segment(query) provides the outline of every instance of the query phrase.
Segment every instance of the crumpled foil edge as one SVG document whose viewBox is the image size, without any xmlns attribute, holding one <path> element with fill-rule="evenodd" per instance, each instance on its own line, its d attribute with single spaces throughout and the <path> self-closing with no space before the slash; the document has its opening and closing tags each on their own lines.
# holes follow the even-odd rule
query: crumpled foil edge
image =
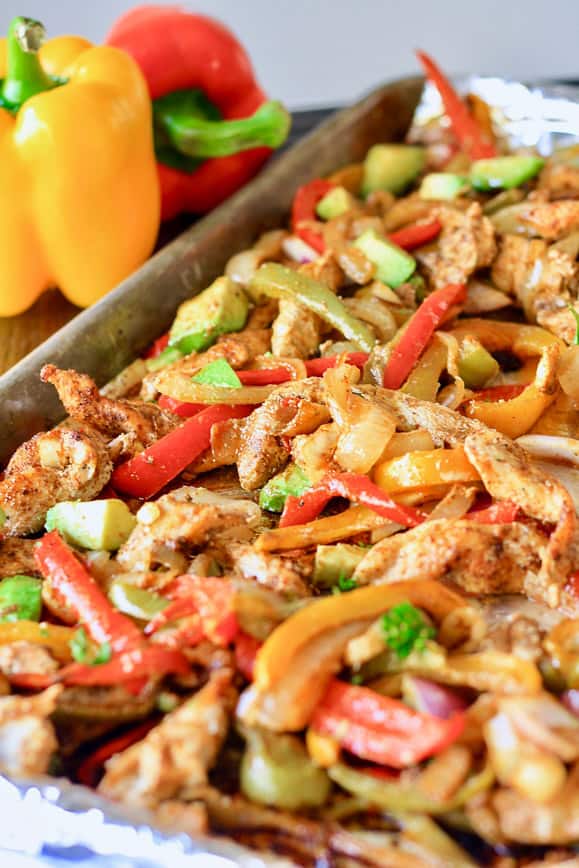
<svg viewBox="0 0 579 868">
<path fill-rule="evenodd" d="M 166 834 L 153 826 L 151 816 L 112 803 L 86 788 L 61 779 L 47 777 L 16 781 L 0 776 L 0 855 L 18 854 L 40 858 L 48 865 L 81 864 L 87 868 L 231 868 L 286 868 L 293 863 L 279 857 L 257 854 L 224 839 L 193 840 L 185 834 L 176 835 Z M 536 147 L 542 155 L 548 155 L 555 147 L 579 142 L 579 87 L 534 84 L 529 85 L 497 78 L 471 76 L 455 82 L 459 91 L 475 93 L 493 107 L 493 122 L 512 148 Z M 426 84 L 412 127 L 418 129 L 443 114 L 440 96 L 432 85 Z"/>
</svg>

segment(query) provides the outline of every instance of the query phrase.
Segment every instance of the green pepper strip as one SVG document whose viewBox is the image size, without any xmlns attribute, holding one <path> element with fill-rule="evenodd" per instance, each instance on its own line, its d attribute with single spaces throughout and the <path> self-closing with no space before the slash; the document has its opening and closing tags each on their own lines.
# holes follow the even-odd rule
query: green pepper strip
<svg viewBox="0 0 579 868">
<path fill-rule="evenodd" d="M 256 272 L 249 286 L 250 290 L 257 296 L 261 294 L 280 299 L 286 299 L 301 303 L 323 319 L 366 352 L 370 352 L 376 342 L 367 326 L 351 314 L 339 298 L 321 283 L 277 263 L 268 263 L 261 266 Z"/>
<path fill-rule="evenodd" d="M 40 22 L 24 17 L 16 17 L 11 22 L 7 38 L 8 72 L 0 87 L 0 105 L 10 111 L 17 111 L 25 101 L 37 94 L 51 89 L 62 83 L 45 73 L 40 63 L 37 52 L 45 37 L 45 30 Z"/>
</svg>

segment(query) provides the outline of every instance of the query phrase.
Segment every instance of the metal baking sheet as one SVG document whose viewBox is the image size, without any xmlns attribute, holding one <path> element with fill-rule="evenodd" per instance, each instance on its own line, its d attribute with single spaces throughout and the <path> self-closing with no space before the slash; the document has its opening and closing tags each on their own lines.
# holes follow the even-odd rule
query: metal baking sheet
<svg viewBox="0 0 579 868">
<path fill-rule="evenodd" d="M 46 361 L 87 372 L 101 384 L 112 378 L 169 325 L 178 305 L 218 276 L 230 255 L 248 246 L 259 233 L 280 224 L 284 219 L 296 187 L 314 177 L 330 173 L 343 164 L 361 159 L 372 143 L 401 140 L 408 131 L 423 88 L 422 78 L 406 78 L 383 86 L 354 106 L 331 117 L 309 136 L 275 160 L 255 181 L 164 249 L 92 309 L 82 313 L 0 379 L 0 459 L 6 459 L 17 445 L 35 432 L 60 420 L 63 413 L 53 389 L 39 383 L 38 372 Z M 35 864 L 38 856 L 47 865 L 81 864 L 89 868 L 137 866 L 141 868 L 198 868 L 263 868 L 267 865 L 287 866 L 289 862 L 273 856 L 259 855 L 221 840 L 194 841 L 184 835 L 166 836 L 152 825 L 149 817 L 107 802 L 86 788 L 51 778 L 14 782 L 0 776 L 0 805 L 9 821 L 0 824 L 0 865 Z M 495 107 L 495 119 L 512 145 L 535 145 L 547 154 L 557 142 L 579 141 L 579 88 L 567 87 L 554 90 L 494 79 L 470 78 L 458 84 L 479 94 Z M 416 128 L 442 112 L 437 92 L 427 86 L 414 121 Z M 35 863 L 21 862 L 28 855 Z"/>
</svg>

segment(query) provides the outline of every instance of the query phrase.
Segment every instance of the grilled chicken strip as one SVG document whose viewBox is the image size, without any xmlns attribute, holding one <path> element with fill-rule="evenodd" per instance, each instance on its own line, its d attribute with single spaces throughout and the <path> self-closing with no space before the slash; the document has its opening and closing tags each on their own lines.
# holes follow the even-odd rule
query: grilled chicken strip
<svg viewBox="0 0 579 868">
<path fill-rule="evenodd" d="M 38 575 L 38 568 L 34 556 L 35 541 L 31 540 L 12 538 L 5 538 L 0 543 L 0 578 L 21 574 L 33 576 Z"/>
<path fill-rule="evenodd" d="M 47 510 L 58 502 L 72 500 L 90 500 L 96 496 L 108 481 L 112 472 L 112 464 L 105 441 L 98 432 L 87 427 L 77 429 L 61 428 L 36 435 L 17 449 L 7 466 L 4 478 L 0 483 L 0 505 L 6 517 L 2 532 L 9 536 L 20 536 L 41 530 Z"/>
<path fill-rule="evenodd" d="M 41 381 L 50 383 L 55 387 L 66 411 L 76 422 L 92 426 L 109 440 L 119 436 L 123 438 L 121 451 L 123 455 L 129 455 L 141 450 L 169 432 L 178 424 L 178 420 L 171 414 L 166 413 L 156 405 L 136 400 L 111 399 L 102 395 L 95 383 L 88 375 L 79 373 L 73 370 L 62 370 L 53 365 L 45 365 L 41 371 Z"/>
<path fill-rule="evenodd" d="M 437 251 L 423 253 L 421 260 L 429 275 L 431 283 L 435 289 L 443 287 L 450 283 L 465 283 L 470 275 L 479 268 L 490 265 L 496 253 L 496 246 L 493 226 L 489 219 L 483 216 L 480 204 L 474 202 L 463 212 L 451 207 L 441 207 L 435 210 L 433 214 L 442 224 L 442 231 L 438 241 Z"/>
<path fill-rule="evenodd" d="M 231 684 L 232 671 L 223 669 L 213 673 L 208 683 L 190 699 L 169 715 L 141 741 L 114 757 L 107 763 L 105 775 L 99 787 L 101 794 L 131 805 L 154 808 L 166 799 L 180 798 L 187 799 L 197 787 L 207 783 L 208 772 L 212 767 L 227 733 L 230 713 L 236 698 Z"/>
<path fill-rule="evenodd" d="M 58 746 L 53 727 L 49 719 L 56 706 L 57 699 L 62 690 L 62 686 L 55 685 L 40 693 L 31 697 L 15 696 L 0 697 L 0 772 L 15 776 L 32 776 L 46 773 L 52 755 Z"/>
</svg>

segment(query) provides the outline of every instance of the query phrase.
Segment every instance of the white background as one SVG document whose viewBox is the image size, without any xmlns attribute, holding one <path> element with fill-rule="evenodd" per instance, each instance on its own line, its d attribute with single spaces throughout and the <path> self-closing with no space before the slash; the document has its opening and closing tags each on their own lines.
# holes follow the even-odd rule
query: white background
<svg viewBox="0 0 579 868">
<path fill-rule="evenodd" d="M 261 81 L 270 95 L 283 99 L 292 108 L 351 101 L 382 81 L 418 70 L 412 51 L 420 46 L 435 56 L 448 72 L 475 72 L 529 79 L 552 77 L 579 78 L 579 0 L 400 0 L 215 0 L 199 0 L 186 6 L 222 19 L 238 34 L 250 52 Z M 128 0 L 0 0 L 0 32 L 5 32 L 12 15 L 24 14 L 43 20 L 52 35 L 66 32 L 81 33 L 96 41 L 102 40 L 114 18 L 137 2 Z"/>
</svg>

